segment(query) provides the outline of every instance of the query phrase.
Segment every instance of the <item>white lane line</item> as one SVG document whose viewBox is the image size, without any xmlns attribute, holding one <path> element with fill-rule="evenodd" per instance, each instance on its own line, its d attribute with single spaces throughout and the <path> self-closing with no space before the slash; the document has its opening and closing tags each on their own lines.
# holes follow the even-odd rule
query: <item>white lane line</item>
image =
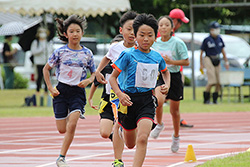
<svg viewBox="0 0 250 167">
<path fill-rule="evenodd" d="M 59 136 L 54 132 L 51 134 L 55 135 L 55 134 L 58 136 L 54 137 L 43 137 L 45 136 L 41 137 L 40 136 L 38 137 L 37 138 L 38 134 L 47 134 L 50 132 L 45 132 L 47 133 L 33 133 L 36 134 L 36 137 L 30 136 L 21 135 L 25 138 L 30 137 L 27 139 L 23 139 L 11 140 L 1 141 L 0 145 L 6 143 L 22 142 L 32 141 L 36 141 L 48 139 L 59 139 L 65 137 L 63 136 Z M 83 134 L 85 135 L 78 135 L 73 138 L 85 138 L 96 137 L 96 135 L 87 135 Z M 12 136 L 12 138 L 20 138 L 20 136 Z M 30 132 L 29 134 L 31 134 Z"/>
<path fill-rule="evenodd" d="M 56 146 L 42 147 L 29 148 L 27 149 L 21 149 L 11 150 L 1 151 L 0 154 L 11 153 L 21 152 L 28 151 L 38 150 L 47 149 L 55 148 L 59 148 L 62 146 L 60 145 Z M 107 142 L 94 142 L 96 143 L 91 143 L 79 144 L 75 144 L 70 147 L 74 147 L 89 146 L 94 146 L 107 144 Z"/>
<path fill-rule="evenodd" d="M 90 159 L 96 157 L 109 155 L 113 155 L 113 151 L 111 151 L 111 152 L 99 154 L 97 154 L 86 156 L 79 157 L 68 159 L 66 160 L 69 161 L 79 160 Z M 226 154 L 214 155 L 205 157 L 197 159 L 198 160 L 202 160 L 221 156 L 229 154 L 234 154 L 232 153 L 224 153 Z M 148 150 L 155 150 L 159 149 L 170 148 L 170 146 L 165 146 L 167 147 L 149 147 Z M 223 143 L 225 142 L 221 141 L 219 142 L 206 143 L 200 144 L 196 144 L 200 146 L 203 145 L 209 145 Z M 43 165 L 35 166 L 36 167 L 44 167 L 55 164 L 55 162 L 50 162 L 52 163 L 41 164 Z M 171 165 L 174 165 L 172 166 L 166 166 L 169 167 L 174 167 L 185 163 L 186 162 L 179 162 Z M 124 152 L 122 153 L 129 152 L 134 152 L 135 150 L 136 149 L 132 149 L 128 150 L 124 150 Z M 182 147 L 187 147 L 188 145 L 189 144 L 186 144 L 182 145 Z M 227 141 L 230 142 L 239 142 L 237 141 Z M 240 152 L 236 152 L 235 154 L 239 153 Z M 245 140 L 243 141 L 248 141 L 249 140 Z M 242 141 L 244 140 L 240 140 Z"/>
<path fill-rule="evenodd" d="M 112 155 L 114 154 L 112 150 L 111 152 L 99 154 L 90 155 L 86 156 L 79 157 L 67 159 L 67 161 L 82 160 L 91 159 L 95 157 L 103 156 Z M 36 166 L 34 167 L 44 167 L 48 166 L 53 165 L 56 163 L 54 162 L 50 162 L 52 163 L 48 163 Z M 129 150 L 124 150 L 123 153 L 134 152 L 135 150 L 136 149 L 133 149 Z"/>
</svg>

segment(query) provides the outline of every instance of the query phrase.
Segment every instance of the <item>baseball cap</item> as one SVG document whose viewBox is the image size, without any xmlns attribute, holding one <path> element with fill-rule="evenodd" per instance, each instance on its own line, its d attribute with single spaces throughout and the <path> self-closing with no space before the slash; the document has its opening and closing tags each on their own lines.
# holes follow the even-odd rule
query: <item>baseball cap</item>
<svg viewBox="0 0 250 167">
<path fill-rule="evenodd" d="M 209 25 L 210 29 L 214 28 L 212 29 L 220 28 L 221 27 L 219 23 L 215 21 L 214 21 L 210 23 Z"/>
<path fill-rule="evenodd" d="M 189 22 L 189 19 L 186 17 L 185 16 L 184 12 L 180 9 L 174 9 L 170 11 L 169 17 L 176 19 L 180 19 L 182 22 L 187 23 Z"/>
</svg>

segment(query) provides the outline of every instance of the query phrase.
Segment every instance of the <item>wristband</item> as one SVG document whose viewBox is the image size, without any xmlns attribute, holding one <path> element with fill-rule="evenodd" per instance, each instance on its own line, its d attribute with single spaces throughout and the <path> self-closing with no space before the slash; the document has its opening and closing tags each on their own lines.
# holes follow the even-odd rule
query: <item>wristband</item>
<svg viewBox="0 0 250 167">
<path fill-rule="evenodd" d="M 227 61 L 226 60 L 225 65 L 229 65 L 229 62 Z"/>
</svg>

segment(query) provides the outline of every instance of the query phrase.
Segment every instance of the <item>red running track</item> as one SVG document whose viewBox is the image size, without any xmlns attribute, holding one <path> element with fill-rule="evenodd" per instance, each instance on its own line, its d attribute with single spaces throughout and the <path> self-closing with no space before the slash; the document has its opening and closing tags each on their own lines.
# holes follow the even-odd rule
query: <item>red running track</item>
<svg viewBox="0 0 250 167">
<path fill-rule="evenodd" d="M 183 167 L 195 166 L 212 158 L 224 156 L 245 151 L 250 147 L 250 112 L 233 112 L 229 113 L 202 113 L 182 114 L 182 117 L 190 124 L 194 124 L 194 128 L 181 128 L 180 134 L 181 136 L 180 149 L 178 153 L 172 153 L 170 149 L 171 141 L 171 136 L 173 131 L 170 114 L 165 114 L 163 119 L 166 127 L 158 139 L 149 139 L 147 155 L 143 167 L 174 167 L 178 166 Z M 59 153 L 63 136 L 57 132 L 54 118 L 50 117 L 37 117 L 33 118 L 0 118 L 0 167 L 56 167 L 55 162 Z M 79 120 L 75 138 L 71 146 L 66 159 L 68 163 L 71 167 L 110 167 L 113 160 L 112 144 L 109 140 L 101 138 L 99 134 L 99 116 L 86 116 L 87 120 Z M 187 147 L 190 143 L 193 146 L 197 161 L 196 163 L 184 163 Z M 125 147 L 123 158 L 126 167 L 131 166 L 135 149 L 130 150 Z"/>
</svg>

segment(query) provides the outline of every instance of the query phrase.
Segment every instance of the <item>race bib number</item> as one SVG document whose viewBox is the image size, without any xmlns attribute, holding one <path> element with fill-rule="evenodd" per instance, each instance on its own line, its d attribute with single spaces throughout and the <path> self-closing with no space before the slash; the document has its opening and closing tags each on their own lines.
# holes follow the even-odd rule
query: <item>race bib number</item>
<svg viewBox="0 0 250 167">
<path fill-rule="evenodd" d="M 142 63 L 138 62 L 136 71 L 135 82 L 135 86 L 138 87 L 151 88 L 155 88 L 157 80 L 158 70 L 158 64 L 150 64 Z"/>
<path fill-rule="evenodd" d="M 62 64 L 60 66 L 60 74 L 58 78 L 59 81 L 63 83 L 65 83 L 69 85 L 76 85 L 80 83 L 81 76 L 82 74 L 82 69 L 83 71 L 82 67 L 75 67 L 69 66 Z"/>
</svg>

